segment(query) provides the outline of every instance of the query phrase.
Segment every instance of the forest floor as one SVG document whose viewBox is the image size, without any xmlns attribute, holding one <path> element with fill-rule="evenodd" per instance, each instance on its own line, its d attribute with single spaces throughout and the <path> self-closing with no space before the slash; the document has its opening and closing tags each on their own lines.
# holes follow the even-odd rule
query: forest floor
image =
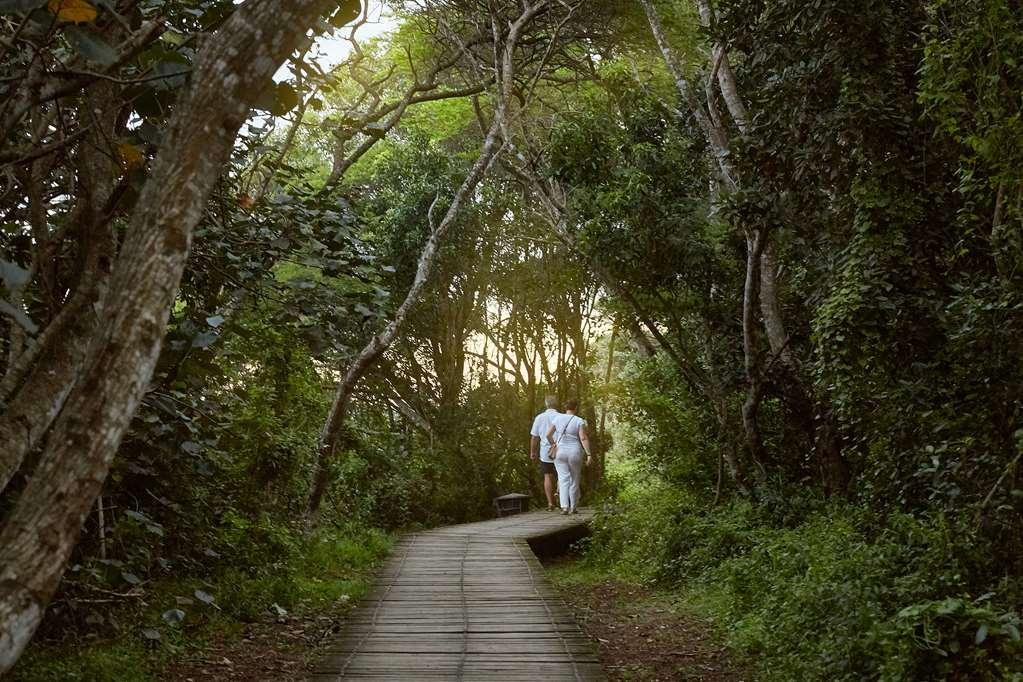
<svg viewBox="0 0 1023 682">
<path fill-rule="evenodd" d="M 215 637 L 199 655 L 174 662 L 159 676 L 162 682 L 198 682 L 202 680 L 233 680 L 258 682 L 269 681 L 291 682 L 306 679 L 332 638 L 339 632 L 350 609 L 346 602 L 340 602 L 327 609 L 313 609 L 306 613 L 290 614 L 275 620 L 268 618 L 263 621 L 245 624 L 239 636 Z"/>
<path fill-rule="evenodd" d="M 647 682 L 677 680 L 709 682 L 741 682 L 752 679 L 750 672 L 732 655 L 710 624 L 695 616 L 675 594 L 656 590 L 586 567 L 570 555 L 544 563 L 548 576 L 575 615 L 582 628 L 598 644 L 601 661 L 610 682 L 639 681 Z"/>
<path fill-rule="evenodd" d="M 275 561 L 242 572 L 230 566 L 203 576 L 171 575 L 148 583 L 139 598 L 95 607 L 78 598 L 75 619 L 54 612 L 45 637 L 37 638 L 13 671 L 12 682 L 48 682 L 58 680 L 93 682 L 178 682 L 216 680 L 275 681 L 288 682 L 306 679 L 361 597 L 371 585 L 374 572 L 391 547 L 393 536 L 371 528 L 330 529 L 294 540 L 287 555 L 265 553 Z M 216 599 L 203 603 L 181 598 L 197 587 Z M 166 607 L 187 602 L 173 626 Z"/>
<path fill-rule="evenodd" d="M 341 599 L 331 604 L 315 603 L 299 605 L 293 612 L 275 618 L 269 614 L 256 621 L 246 622 L 226 618 L 196 626 L 191 633 L 181 633 L 173 650 L 138 646 L 133 635 L 112 639 L 62 640 L 40 644 L 14 671 L 12 682 L 40 682 L 60 679 L 93 682 L 194 682 L 213 680 L 258 682 L 294 682 L 307 679 L 326 648 L 342 628 L 355 600 Z"/>
<path fill-rule="evenodd" d="M 319 601 L 297 605 L 292 612 L 284 612 L 276 617 L 270 614 L 248 623 L 226 617 L 189 628 L 179 636 L 174 649 L 142 648 L 135 644 L 133 635 L 114 639 L 61 640 L 43 644 L 23 661 L 24 665 L 15 669 L 12 682 L 40 682 L 58 679 L 97 682 L 196 682 L 214 680 L 256 682 L 294 682 L 307 679 L 333 638 L 339 633 L 356 600 L 343 597 L 327 604 Z"/>
</svg>

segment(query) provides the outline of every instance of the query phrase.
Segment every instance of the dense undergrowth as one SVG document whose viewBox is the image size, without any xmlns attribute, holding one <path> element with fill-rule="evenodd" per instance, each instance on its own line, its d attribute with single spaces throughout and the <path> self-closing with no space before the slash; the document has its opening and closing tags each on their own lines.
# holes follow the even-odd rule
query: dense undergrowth
<svg viewBox="0 0 1023 682">
<path fill-rule="evenodd" d="M 715 507 L 653 477 L 623 486 L 616 503 L 597 518 L 584 561 L 633 580 L 670 587 L 726 632 L 730 644 L 753 664 L 762 680 L 1023 680 L 1023 647 L 1020 643 L 1020 615 L 1011 605 L 1020 604 L 1023 586 L 1019 576 L 1006 575 L 992 581 L 989 560 L 991 549 L 971 528 L 971 518 L 877 512 L 861 505 L 826 500 L 796 490 L 762 503 L 737 500 Z"/>
<path fill-rule="evenodd" d="M 181 578 L 168 574 L 140 584 L 122 600 L 108 598 L 114 591 L 97 591 L 96 595 L 120 603 L 113 606 L 79 598 L 73 602 L 74 613 L 65 612 L 51 631 L 43 633 L 12 673 L 11 679 L 22 682 L 72 680 L 95 682 L 147 682 L 163 679 L 162 673 L 170 663 L 191 655 L 201 655 L 214 638 L 239 637 L 246 623 L 326 610 L 334 604 L 355 604 L 367 588 L 373 567 L 391 546 L 391 536 L 383 531 L 355 526 L 325 528 L 311 535 L 263 520 L 252 525 L 237 523 L 226 533 L 233 535 L 244 555 L 210 557 L 210 571 Z M 76 574 L 117 568 L 97 563 L 73 568 L 71 582 Z"/>
</svg>

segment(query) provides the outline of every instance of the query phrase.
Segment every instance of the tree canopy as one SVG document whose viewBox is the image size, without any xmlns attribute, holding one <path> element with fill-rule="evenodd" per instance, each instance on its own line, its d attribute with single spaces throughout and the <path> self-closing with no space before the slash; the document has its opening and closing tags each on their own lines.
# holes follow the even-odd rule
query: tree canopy
<svg viewBox="0 0 1023 682">
<path fill-rule="evenodd" d="M 1016 679 L 1020 668 L 1023 412 L 1023 80 L 1023 9 L 1008 0 L 890 2 L 717 0 L 418 0 L 377 2 L 300 0 L 0 0 L 0 169 L 0 669 L 35 680 L 33 651 L 92 621 L 106 638 L 168 645 L 178 622 L 212 603 L 238 617 L 283 603 L 275 590 L 301 580 L 287 569 L 317 554 L 316 542 L 363 542 L 380 550 L 377 533 L 485 518 L 496 495 L 540 492 L 541 476 L 528 457 L 528 427 L 547 394 L 580 399 L 600 456 L 586 487 L 612 510 L 595 525 L 590 558 L 681 590 L 710 590 L 716 619 L 735 624 L 734 645 L 759 661 L 763 679 Z M 123 596 L 147 585 L 191 585 L 210 598 L 184 608 L 154 586 L 152 612 L 139 608 L 122 622 L 88 598 L 99 590 Z M 381 11 L 392 30 L 365 39 Z M 325 44 L 344 52 L 338 64 L 322 58 Z"/>
</svg>

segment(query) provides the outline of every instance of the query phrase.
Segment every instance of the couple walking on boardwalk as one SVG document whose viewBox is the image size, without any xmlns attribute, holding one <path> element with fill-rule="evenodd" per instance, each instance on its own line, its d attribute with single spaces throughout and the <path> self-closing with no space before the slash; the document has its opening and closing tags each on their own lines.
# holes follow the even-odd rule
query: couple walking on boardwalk
<svg viewBox="0 0 1023 682">
<path fill-rule="evenodd" d="M 591 452 L 586 421 L 577 415 L 579 401 L 573 400 L 566 401 L 564 414 L 558 411 L 558 402 L 555 396 L 549 395 L 545 397 L 546 410 L 535 417 L 531 431 L 531 459 L 538 459 L 544 478 L 544 486 L 549 511 L 554 510 L 554 478 L 556 473 L 558 484 L 558 494 L 562 514 L 576 513 L 580 495 L 580 485 L 585 451 L 585 464 L 591 464 Z"/>
</svg>

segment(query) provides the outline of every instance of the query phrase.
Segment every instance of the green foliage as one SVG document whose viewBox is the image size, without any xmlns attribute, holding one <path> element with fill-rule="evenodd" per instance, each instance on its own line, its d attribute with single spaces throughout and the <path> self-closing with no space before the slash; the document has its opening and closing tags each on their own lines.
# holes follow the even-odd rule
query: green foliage
<svg viewBox="0 0 1023 682">
<path fill-rule="evenodd" d="M 225 565 L 223 575 L 219 579 L 218 603 L 227 614 L 241 621 L 255 620 L 266 613 L 273 603 L 290 611 L 297 606 L 322 608 L 343 598 L 357 600 L 366 588 L 366 570 L 385 554 L 390 546 L 390 538 L 380 531 L 363 529 L 352 523 L 344 531 L 332 530 L 307 538 L 284 526 L 279 526 L 264 518 L 253 524 L 237 518 L 225 530 L 226 540 L 239 550 L 247 550 L 244 561 Z M 254 562 L 249 558 L 256 554 L 267 557 L 263 562 Z"/>
<path fill-rule="evenodd" d="M 371 571 L 390 549 L 392 536 L 354 524 L 307 534 L 303 530 L 276 522 L 265 515 L 254 522 L 232 513 L 224 521 L 221 546 L 230 547 L 236 555 L 206 557 L 208 568 L 202 576 L 165 575 L 143 586 L 144 603 L 131 602 L 87 616 L 90 625 L 89 644 L 84 644 L 67 633 L 51 633 L 20 661 L 11 679 L 26 682 L 60 679 L 64 680 L 148 682 L 161 679 L 161 669 L 182 652 L 201 650 L 214 634 L 233 636 L 243 623 L 276 616 L 277 610 L 310 612 L 340 603 L 356 603 L 369 587 Z"/>
<path fill-rule="evenodd" d="M 988 592 L 979 592 L 986 581 L 985 542 L 956 522 L 942 516 L 879 515 L 856 506 L 797 499 L 788 503 L 802 508 L 806 520 L 790 527 L 777 525 L 777 510 L 739 501 L 720 508 L 709 508 L 660 481 L 627 485 L 614 511 L 597 517 L 586 560 L 634 579 L 675 586 L 691 603 L 729 633 L 730 643 L 754 662 L 764 680 L 821 679 L 836 680 L 1001 679 L 1020 674 L 1019 614 L 1010 606 L 1022 587 L 1017 578 L 1007 579 Z"/>
</svg>

